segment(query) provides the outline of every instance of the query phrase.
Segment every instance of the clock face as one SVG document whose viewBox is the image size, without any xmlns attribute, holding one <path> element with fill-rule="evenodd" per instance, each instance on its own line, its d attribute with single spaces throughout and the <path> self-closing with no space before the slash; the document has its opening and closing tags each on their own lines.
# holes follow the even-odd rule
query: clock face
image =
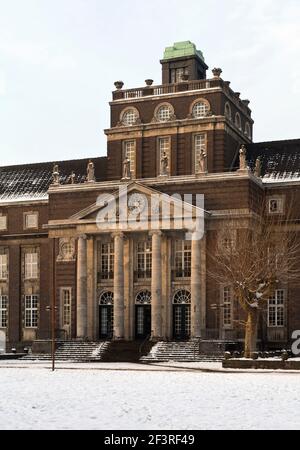
<svg viewBox="0 0 300 450">
<path fill-rule="evenodd" d="M 128 209 L 131 215 L 136 215 L 140 214 L 144 211 L 147 202 L 143 194 L 135 193 L 131 195 L 130 196 L 128 200 Z"/>
</svg>

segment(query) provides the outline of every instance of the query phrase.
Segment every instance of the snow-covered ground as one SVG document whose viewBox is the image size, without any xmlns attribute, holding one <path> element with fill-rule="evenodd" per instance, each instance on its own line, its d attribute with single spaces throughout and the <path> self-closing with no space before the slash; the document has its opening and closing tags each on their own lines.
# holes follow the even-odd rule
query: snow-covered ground
<svg viewBox="0 0 300 450">
<path fill-rule="evenodd" d="M 119 364 L 115 365 L 59 365 L 60 369 L 54 373 L 45 368 L 45 364 L 27 364 L 22 368 L 17 364 L 0 362 L 0 429 L 126 429 L 130 430 L 147 429 L 280 429 L 300 429 L 300 386 L 298 373 L 207 373 L 199 371 L 195 365 L 181 366 L 177 369 L 153 366 L 153 370 L 147 370 L 148 366 Z"/>
</svg>

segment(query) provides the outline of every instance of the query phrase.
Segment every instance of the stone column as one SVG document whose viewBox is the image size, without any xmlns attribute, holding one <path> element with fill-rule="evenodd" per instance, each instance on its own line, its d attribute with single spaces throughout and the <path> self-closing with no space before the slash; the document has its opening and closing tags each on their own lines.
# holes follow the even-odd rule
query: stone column
<svg viewBox="0 0 300 450">
<path fill-rule="evenodd" d="M 191 269 L 191 338 L 201 338 L 201 240 L 195 238 L 192 241 Z"/>
<path fill-rule="evenodd" d="M 94 238 L 90 237 L 87 241 L 87 335 L 90 340 L 94 340 L 94 322 L 95 320 L 94 305 L 96 301 L 95 277 L 94 262 Z"/>
<path fill-rule="evenodd" d="M 87 240 L 86 236 L 80 236 L 78 240 L 77 270 L 77 338 L 83 339 L 87 337 Z"/>
<path fill-rule="evenodd" d="M 162 233 L 159 231 L 154 231 L 151 233 L 152 237 L 152 268 L 151 291 L 152 299 L 151 303 L 152 339 L 154 340 L 158 340 L 162 339 L 162 272 L 161 249 L 161 239 Z"/>
<path fill-rule="evenodd" d="M 125 336 L 124 303 L 124 236 L 122 232 L 118 232 L 113 234 L 114 242 L 114 339 L 118 340 L 122 340 Z"/>
</svg>

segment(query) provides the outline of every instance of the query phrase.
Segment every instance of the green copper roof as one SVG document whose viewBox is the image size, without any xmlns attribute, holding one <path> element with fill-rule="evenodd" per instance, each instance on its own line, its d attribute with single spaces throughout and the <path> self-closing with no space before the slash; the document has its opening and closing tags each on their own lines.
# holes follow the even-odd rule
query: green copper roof
<svg viewBox="0 0 300 450">
<path fill-rule="evenodd" d="M 183 57 L 188 56 L 198 56 L 201 60 L 205 61 L 203 54 L 201 51 L 197 50 L 196 45 L 194 44 L 190 41 L 184 41 L 182 42 L 177 42 L 171 47 L 166 47 L 163 59 L 165 60 Z"/>
</svg>

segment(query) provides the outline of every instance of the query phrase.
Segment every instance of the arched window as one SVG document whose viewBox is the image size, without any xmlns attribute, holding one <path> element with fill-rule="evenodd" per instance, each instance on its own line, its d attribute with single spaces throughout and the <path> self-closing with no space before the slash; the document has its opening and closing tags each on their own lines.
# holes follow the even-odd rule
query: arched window
<svg viewBox="0 0 300 450">
<path fill-rule="evenodd" d="M 199 100 L 194 103 L 192 109 L 192 116 L 195 118 L 202 118 L 207 116 L 209 111 L 210 111 L 210 104 L 205 100 Z"/>
<path fill-rule="evenodd" d="M 180 290 L 176 292 L 173 298 L 173 303 L 176 304 L 191 304 L 191 294 L 189 291 L 185 290 Z"/>
<path fill-rule="evenodd" d="M 249 123 L 247 122 L 245 126 L 245 134 L 250 140 L 251 138 L 251 129 Z"/>
<path fill-rule="evenodd" d="M 137 120 L 139 117 L 138 111 L 134 108 L 129 108 L 122 112 L 121 117 L 121 122 L 126 126 L 131 126 L 135 124 L 136 124 Z"/>
<path fill-rule="evenodd" d="M 156 119 L 160 122 L 165 122 L 169 121 L 172 117 L 174 113 L 174 109 L 173 109 L 172 105 L 168 104 L 165 104 L 161 105 L 156 109 L 155 114 Z"/>
<path fill-rule="evenodd" d="M 136 301 L 135 299 L 136 304 L 140 305 L 151 304 L 151 292 L 147 290 L 146 290 L 139 292 L 136 296 Z"/>
<path fill-rule="evenodd" d="M 241 130 L 242 126 L 241 128 L 241 118 L 239 113 L 236 113 L 235 118 L 235 124 L 238 129 Z"/>
<path fill-rule="evenodd" d="M 230 104 L 227 102 L 225 105 L 225 117 L 229 119 L 230 120 L 232 120 L 232 116 Z"/>
<path fill-rule="evenodd" d="M 100 296 L 99 301 L 99 305 L 103 306 L 104 305 L 113 305 L 114 301 L 114 296 L 113 292 L 108 291 L 104 291 Z"/>
</svg>

